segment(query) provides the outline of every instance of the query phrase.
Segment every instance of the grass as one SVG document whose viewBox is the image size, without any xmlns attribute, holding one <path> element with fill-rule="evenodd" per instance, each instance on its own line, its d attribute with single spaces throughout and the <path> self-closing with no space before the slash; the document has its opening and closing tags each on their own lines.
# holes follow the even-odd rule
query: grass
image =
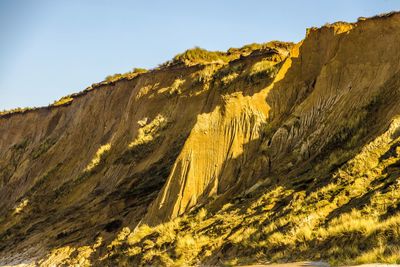
<svg viewBox="0 0 400 267">
<path fill-rule="evenodd" d="M 230 48 L 227 52 L 217 51 L 209 51 L 199 47 L 195 47 L 177 55 L 171 60 L 159 66 L 161 67 L 167 67 L 172 65 L 183 64 L 187 66 L 191 66 L 200 64 L 204 65 L 217 63 L 218 64 L 226 64 L 243 56 L 247 56 L 256 51 L 273 50 L 285 50 L 289 51 L 293 45 L 293 43 L 289 43 L 276 41 L 258 44 L 256 43 L 246 45 L 240 48 Z M 91 91 L 97 87 L 104 85 L 111 84 L 123 79 L 127 79 L 129 80 L 134 78 L 141 74 L 148 72 L 149 70 L 142 68 L 133 68 L 132 70 L 125 73 L 118 73 L 105 77 L 104 81 L 90 86 L 81 92 L 63 97 L 48 106 L 53 107 L 65 106 L 71 104 L 74 99 Z M 23 108 L 15 108 L 13 109 L 0 111 L 0 117 L 13 114 L 23 113 L 34 110 L 39 109 L 35 107 L 27 107 Z M 235 73 L 230 76 L 225 78 L 224 83 L 228 83 L 235 79 Z M 198 77 L 200 82 L 204 82 L 206 80 L 202 77 Z M 280 61 L 284 59 L 283 58 L 276 60 Z M 179 93 L 179 89 L 175 92 Z"/>
<path fill-rule="evenodd" d="M 191 66 L 200 64 L 204 65 L 216 63 L 221 64 L 225 64 L 234 60 L 238 59 L 243 56 L 247 56 L 256 51 L 276 50 L 280 49 L 289 51 L 293 45 L 292 43 L 287 43 L 275 41 L 259 44 L 254 43 L 252 44 L 246 45 L 240 48 L 229 48 L 227 52 L 217 51 L 209 51 L 205 49 L 199 47 L 195 47 L 177 55 L 171 60 L 161 65 L 161 67 L 169 66 L 174 65 L 183 64 L 187 66 Z"/>
<path fill-rule="evenodd" d="M 119 73 L 112 75 L 107 76 L 103 82 L 93 84 L 82 91 L 78 93 L 75 93 L 71 95 L 65 96 L 53 102 L 52 104 L 48 105 L 48 107 L 56 107 L 70 105 L 74 99 L 85 94 L 90 91 L 100 86 L 105 85 L 116 82 L 122 79 L 127 79 L 129 80 L 134 78 L 141 74 L 148 72 L 148 70 L 143 68 L 134 68 L 133 70 L 122 74 Z M 24 113 L 44 108 L 46 107 L 25 107 L 23 108 L 19 107 L 13 109 L 0 111 L 0 117 L 15 114 Z"/>
<path fill-rule="evenodd" d="M 181 94 L 181 90 L 182 86 L 185 82 L 185 80 L 181 79 L 177 78 L 179 79 L 174 80 L 173 84 L 171 86 L 171 90 L 168 92 L 171 94 Z"/>
<path fill-rule="evenodd" d="M 194 47 L 196 48 L 189 49 L 182 53 L 177 55 L 173 58 L 173 62 L 180 62 L 185 64 L 186 65 L 204 64 L 211 63 L 222 63 L 227 62 L 229 61 L 229 57 L 224 52 L 216 51 L 210 51 L 203 49 L 199 47 Z"/>
<path fill-rule="evenodd" d="M 167 125 L 168 120 L 162 115 L 158 114 L 152 121 L 147 123 L 147 118 L 146 118 L 142 120 L 138 121 L 139 126 L 141 126 L 138 130 L 138 132 L 136 138 L 130 143 L 128 147 L 131 149 L 141 145 L 147 144 L 153 141 L 159 137 L 160 133 Z"/>
<path fill-rule="evenodd" d="M 117 73 L 113 75 L 110 75 L 105 78 L 105 81 L 108 83 L 112 83 L 122 79 L 132 79 L 139 75 L 140 74 L 145 73 L 149 70 L 142 68 L 134 68 L 133 70 L 125 73 Z"/>
<path fill-rule="evenodd" d="M 29 139 L 25 139 L 20 142 L 12 146 L 12 148 L 14 151 L 18 151 L 25 150 L 30 142 L 30 140 Z"/>
<path fill-rule="evenodd" d="M 239 48 L 231 48 L 226 51 L 230 54 L 240 53 L 241 54 L 248 55 L 253 52 L 256 51 L 272 49 L 281 49 L 290 50 L 291 48 L 294 44 L 292 43 L 288 43 L 277 41 L 270 41 L 272 42 L 260 43 L 255 43 L 244 45 L 243 47 Z"/>
<path fill-rule="evenodd" d="M 272 69 L 273 71 L 274 62 L 272 62 L 267 60 L 264 60 L 257 62 L 252 66 L 250 70 L 250 74 L 251 76 L 256 75 L 263 72 L 269 73 Z"/>
<path fill-rule="evenodd" d="M 53 103 L 52 106 L 64 106 L 69 104 L 72 103 L 73 99 L 71 96 L 65 96 L 58 100 Z"/>
<path fill-rule="evenodd" d="M 107 143 L 109 144 L 107 144 L 100 146 L 92 160 L 85 168 L 84 171 L 87 172 L 91 171 L 92 170 L 97 166 L 98 166 L 106 154 L 107 153 L 108 153 L 111 148 L 111 144 Z"/>
<path fill-rule="evenodd" d="M 244 219 L 236 213 L 224 219 L 224 214 L 215 214 L 203 208 L 185 218 L 155 227 L 141 227 L 136 231 L 126 233 L 122 232 L 110 249 L 119 252 L 115 255 L 122 261 L 144 263 L 152 265 L 162 264 L 167 265 L 183 265 L 187 262 L 195 262 L 199 259 L 212 256 L 214 251 L 221 247 L 224 241 L 216 233 L 220 233 L 230 225 L 237 225 Z M 65 180 L 63 174 L 67 166 L 63 167 L 59 166 L 38 177 L 34 177 L 35 184 L 29 191 L 27 196 L 23 196 L 22 201 L 29 198 L 29 203 L 16 218 L 25 217 L 29 219 L 25 214 L 42 214 L 46 208 L 38 203 L 55 202 L 57 208 L 73 203 L 85 186 L 92 182 L 94 178 L 101 175 L 100 168 L 107 167 L 105 160 L 115 158 L 107 155 L 111 150 L 110 143 L 94 148 L 93 155 L 84 164 L 80 173 L 70 179 Z M 130 139 L 128 150 L 141 157 L 145 156 L 153 151 L 164 137 L 164 130 L 169 124 L 168 119 L 160 114 L 154 117 L 145 118 L 139 121 L 137 135 Z M 186 94 L 185 90 L 193 92 L 199 88 L 205 88 L 209 86 L 217 86 L 213 83 L 216 78 L 214 74 L 222 67 L 219 63 L 224 62 L 224 59 L 216 58 L 224 55 L 216 53 L 217 57 L 206 55 L 203 50 L 200 54 L 201 60 L 217 63 L 193 69 L 193 76 L 183 79 L 181 75 L 177 75 L 168 85 L 170 94 Z M 151 181 L 143 182 L 121 193 L 122 197 L 129 193 L 132 196 L 145 194 L 161 187 L 170 171 L 163 163 L 159 163 L 157 168 L 151 168 L 147 174 L 137 173 L 138 181 L 143 177 L 152 177 Z M 28 147 L 28 143 L 21 143 L 14 146 L 19 154 L 24 150 L 31 154 L 29 160 L 36 159 L 44 159 L 44 155 L 53 148 L 55 140 L 46 139 L 34 147 Z M 88 258 L 92 251 L 93 246 L 85 246 L 80 249 L 66 248 L 54 253 L 66 254 L 69 259 L 62 264 L 81 264 L 79 260 Z M 255 227 L 249 227 L 228 240 L 236 240 L 235 244 L 241 243 L 240 238 L 242 238 L 244 243 L 254 234 Z M 90 91 L 98 86 L 133 76 L 144 71 L 133 70 L 134 74 L 110 76 L 107 82 L 91 87 Z M 63 98 L 55 102 L 52 106 L 63 106 L 68 105 L 82 95 L 75 94 Z M 65 231 L 55 233 L 54 237 L 60 241 L 71 235 L 71 230 L 65 229 Z M 235 72 L 239 73 L 243 72 L 243 67 L 239 61 L 230 65 Z M 54 209 L 53 218 L 62 214 L 63 209 Z M 187 54 L 189 60 L 196 60 L 196 55 L 189 55 Z M 224 79 L 228 84 L 235 80 L 229 77 Z M 171 150 L 181 151 L 175 145 L 171 145 Z M 190 231 L 187 229 L 199 229 L 200 225 L 205 228 L 198 231 Z M 197 87 L 192 86 L 194 81 L 198 81 Z M 170 159 L 172 165 L 176 155 Z M 74 193 L 76 188 L 81 189 L 78 193 Z M 123 256 L 119 254 L 123 249 L 125 254 Z M 213 224 L 218 225 L 215 232 Z M 108 218 L 103 224 L 107 226 Z M 187 140 L 185 135 L 181 140 Z M 85 259 L 82 264 L 87 265 Z M 128 161 L 130 165 L 134 161 Z M 12 168 L 11 173 L 16 172 Z M 227 238 L 227 234 L 221 234 Z"/>
<path fill-rule="evenodd" d="M 400 263 L 400 184 L 397 180 L 400 176 L 400 138 L 393 133 L 393 128 L 366 146 L 348 162 L 327 175 L 318 169 L 306 174 L 306 187 L 301 187 L 296 184 L 302 177 L 296 177 L 286 183 L 272 186 L 264 182 L 249 195 L 238 195 L 218 210 L 211 206 L 201 206 L 184 215 L 169 222 L 155 226 L 141 225 L 135 229 L 123 228 L 107 248 L 107 254 L 100 265 L 112 265 L 116 263 L 131 266 L 153 265 L 170 266 L 196 265 L 200 263 L 235 265 L 250 263 L 280 262 L 304 260 L 324 260 L 334 264 L 349 264 L 377 262 Z M 251 60 L 249 69 L 233 63 L 216 70 L 210 65 L 196 78 L 200 82 L 208 82 L 213 79 L 221 79 L 226 86 L 240 78 L 270 75 L 276 67 L 273 60 Z M 154 150 L 168 124 L 168 119 L 160 114 L 151 119 L 146 117 L 138 121 L 138 133 L 128 145 L 130 153 L 142 157 Z M 354 146 L 352 136 L 359 133 L 352 130 L 359 129 L 360 123 L 368 113 L 364 113 L 360 118 L 345 121 L 340 127 L 344 129 L 326 149 L 331 152 L 333 147 L 342 149 L 336 153 L 343 154 Z M 63 251 L 72 259 L 64 264 L 80 264 L 80 258 L 85 264 L 96 246 L 85 246 L 80 249 L 75 249 Z M 92 160 L 85 168 L 85 172 L 90 172 L 99 166 L 111 149 L 110 143 L 99 147 Z M 210 62 L 218 59 L 202 52 L 187 55 L 187 60 Z M 52 146 L 51 140 L 45 142 L 32 152 L 33 158 L 38 157 Z M 144 186 L 136 186 L 129 189 L 129 194 L 150 190 L 149 182 L 143 182 Z M 330 153 L 331 157 L 324 159 L 323 164 L 330 163 L 335 166 L 341 160 L 340 155 Z M 154 178 L 162 172 L 163 179 L 168 176 L 170 170 L 156 169 L 145 176 Z M 176 79 L 171 86 L 171 92 L 179 94 L 184 80 Z M 36 187 L 43 187 L 44 182 L 53 176 L 53 169 L 38 181 Z M 29 141 L 23 141 L 12 148 L 18 152 L 26 149 Z M 250 51 L 263 48 L 256 46 L 244 49 Z M 77 180 L 86 178 L 89 174 L 85 173 Z M 164 180 L 159 179 L 160 188 Z M 161 162 L 155 166 L 164 166 Z"/>
<path fill-rule="evenodd" d="M 181 94 L 184 87 L 185 80 L 184 79 L 176 78 L 173 83 L 169 86 L 161 88 L 156 92 L 159 94 L 167 93 L 170 95 L 179 95 Z"/>
<path fill-rule="evenodd" d="M 54 145 L 56 141 L 55 139 L 49 139 L 51 138 L 45 140 L 45 141 L 32 151 L 31 155 L 33 159 L 37 159 L 38 158 L 45 153 Z"/>
<path fill-rule="evenodd" d="M 37 108 L 32 107 L 31 109 L 31 107 L 27 107 L 23 108 L 17 107 L 19 108 L 16 108 L 8 110 L 4 110 L 0 111 L 0 116 L 3 116 L 13 114 L 24 113 L 28 111 L 36 109 Z"/>
<path fill-rule="evenodd" d="M 273 79 L 276 75 L 281 65 L 279 60 L 275 58 L 276 55 L 275 52 L 260 55 L 241 62 L 232 62 L 222 67 L 217 71 L 213 75 L 213 79 L 214 84 L 218 86 L 222 90 L 228 91 L 230 89 L 234 89 L 238 87 L 245 86 L 262 86 L 262 84 L 269 84 Z"/>
<path fill-rule="evenodd" d="M 28 199 L 25 199 L 23 200 L 15 207 L 14 212 L 13 214 L 15 215 L 21 213 L 27 205 L 28 205 L 29 201 Z"/>
<path fill-rule="evenodd" d="M 247 79 L 248 81 L 253 82 L 257 82 L 261 80 L 270 79 L 274 77 L 279 69 L 280 68 L 276 66 L 278 62 L 275 62 L 270 59 L 268 60 L 262 60 L 255 63 L 251 66 Z"/>
<path fill-rule="evenodd" d="M 387 263 L 400 263 L 400 183 L 396 182 L 400 175 L 400 170 L 397 164 L 400 162 L 400 137 L 393 136 L 394 126 L 390 130 L 367 145 L 352 159 L 338 169 L 321 185 L 309 185 L 307 191 L 287 185 L 259 187 L 252 198 L 239 196 L 216 211 L 212 212 L 205 206 L 194 210 L 189 213 L 170 222 L 153 227 L 143 225 L 119 240 L 119 244 L 109 249 L 110 255 L 129 264 L 138 266 L 149 265 L 174 266 L 205 264 L 218 264 L 235 265 L 239 264 L 312 260 L 320 260 L 327 261 L 334 265 L 380 262 Z M 324 181 L 323 176 L 316 180 Z"/>
<path fill-rule="evenodd" d="M 147 117 L 142 119 L 137 122 L 140 127 L 139 128 L 135 137 L 128 145 L 127 149 L 114 163 L 131 164 L 134 162 L 138 162 L 146 157 L 156 149 L 157 145 L 161 143 L 164 138 L 163 132 L 168 125 L 168 119 L 159 113 L 154 119 L 150 121 Z"/>
</svg>

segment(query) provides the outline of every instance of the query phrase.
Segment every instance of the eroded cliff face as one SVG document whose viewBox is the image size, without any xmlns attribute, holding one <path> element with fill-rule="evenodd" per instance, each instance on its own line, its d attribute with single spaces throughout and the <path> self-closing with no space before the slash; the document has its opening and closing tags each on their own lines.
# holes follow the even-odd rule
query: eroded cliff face
<svg viewBox="0 0 400 267">
<path fill-rule="evenodd" d="M 276 85 L 267 98 L 267 103 L 271 104 L 270 123 L 272 129 L 277 129 L 268 140 L 269 144 L 265 150 L 272 158 L 272 168 L 295 169 L 302 162 L 309 162 L 319 157 L 332 155 L 333 150 L 339 150 L 349 141 L 350 149 L 359 147 L 365 140 L 369 140 L 386 127 L 395 115 L 399 113 L 398 98 L 398 78 L 399 64 L 396 53 L 396 43 L 399 37 L 398 26 L 398 14 L 384 21 L 377 19 L 372 19 L 353 25 L 344 25 L 339 23 L 320 29 L 309 31 L 307 37 L 300 46 L 299 56 L 291 59 L 293 64 L 282 81 Z"/>
<path fill-rule="evenodd" d="M 259 145 L 260 131 L 266 119 L 268 110 L 265 101 L 265 95 L 263 91 L 253 93 L 248 90 L 217 95 L 218 91 L 212 92 L 211 109 L 197 115 L 197 119 L 180 153 L 162 190 L 146 214 L 145 223 L 156 224 L 174 218 L 200 203 L 207 202 L 208 198 L 223 194 L 234 185 L 240 182 L 239 175 L 246 163 L 253 155 Z M 236 86 L 247 87 L 244 83 L 236 82 Z M 274 72 L 276 67 L 272 67 Z M 213 87 L 218 90 L 218 86 Z"/>
<path fill-rule="evenodd" d="M 250 186 L 260 178 L 282 175 L 295 176 L 308 170 L 313 165 L 329 157 L 339 157 L 321 165 L 327 169 L 335 164 L 340 165 L 349 159 L 349 153 L 381 132 L 399 112 L 398 97 L 398 81 L 399 62 L 394 55 L 399 37 L 397 18 L 393 18 L 384 24 L 379 21 L 373 20 L 355 25 L 339 23 L 320 29 L 310 29 L 306 39 L 295 47 L 272 83 L 249 97 L 231 95 L 224 105 L 226 111 L 222 114 L 218 110 L 207 116 L 200 117 L 187 140 L 187 144 L 161 193 L 153 205 L 148 217 L 159 217 L 163 220 L 173 218 L 195 205 L 205 189 L 208 196 L 222 194 L 238 183 L 245 183 Z M 250 167 L 243 168 L 249 160 L 258 162 Z M 263 125 L 263 140 L 260 140 L 260 125 Z M 377 36 L 382 42 L 369 41 Z M 261 168 L 263 172 L 247 174 Z M 232 158 L 241 157 L 235 162 Z M 167 218 L 162 217 L 167 211 Z"/>
<path fill-rule="evenodd" d="M 232 173 L 232 166 L 237 168 L 243 163 L 225 163 L 238 157 L 243 150 L 242 146 L 258 136 L 260 125 L 265 119 L 266 110 L 260 109 L 257 102 L 265 102 L 259 95 L 254 102 L 252 96 L 272 81 L 274 74 L 289 52 L 266 48 L 229 65 L 218 63 L 190 67 L 176 66 L 146 73 L 132 79 L 104 85 L 76 98 L 68 105 L 13 114 L 1 118 L 1 195 L 1 234 L 3 255 L 13 257 L 14 252 L 23 253 L 28 248 L 27 255 L 44 254 L 50 248 L 65 244 L 91 242 L 100 236 L 104 239 L 113 238 L 116 231 L 125 225 L 135 226 L 145 215 L 151 223 L 158 223 L 177 216 L 197 204 L 200 200 L 217 194 L 218 187 L 223 191 L 236 181 L 232 177 L 221 179 L 222 167 Z M 148 206 L 157 197 L 167 202 L 163 211 L 147 211 Z M 178 181 L 181 192 L 171 192 L 170 183 L 175 188 Z M 240 71 L 240 75 L 231 73 L 232 66 Z M 235 88 L 228 85 L 236 79 Z"/>
<path fill-rule="evenodd" d="M 400 115 L 400 53 L 397 48 L 400 41 L 400 14 L 395 14 L 363 20 L 353 24 L 338 23 L 307 31 L 306 39 L 295 45 L 277 43 L 232 57 L 229 61 L 202 62 L 198 64 L 174 64 L 129 78 L 103 84 L 63 105 L 3 116 L 0 122 L 0 264 L 74 264 L 87 265 L 194 264 L 201 262 L 220 264 L 221 259 L 232 259 L 234 255 L 245 258 L 249 250 L 240 250 L 234 241 L 238 236 L 255 235 L 269 240 L 278 229 L 283 233 L 301 228 L 296 223 L 306 219 L 313 227 L 329 223 L 335 213 L 341 214 L 348 202 L 357 209 L 366 203 L 351 202 L 368 193 L 367 181 L 372 184 L 386 166 L 399 167 L 380 158 L 389 150 L 396 151 L 400 130 L 396 116 Z M 313 192 L 325 192 L 324 186 L 331 183 L 340 188 L 348 185 L 338 178 L 345 171 L 348 183 L 358 179 L 353 173 L 374 173 L 365 178 L 363 189 L 346 194 L 345 198 L 335 191 L 331 200 L 341 196 L 335 205 L 311 216 L 311 210 L 317 209 L 315 202 L 307 198 Z M 196 217 L 191 225 L 198 235 L 192 241 L 201 245 L 190 255 L 183 253 L 179 233 L 192 234 L 188 228 L 178 226 L 182 216 L 185 224 L 200 208 L 208 213 L 206 222 Z M 281 246 L 289 250 L 293 242 L 272 248 L 267 243 L 264 247 L 251 245 L 265 252 L 264 259 L 282 260 L 286 255 L 277 253 Z M 296 200 L 310 209 L 303 213 L 289 205 Z M 176 252 L 154 253 L 166 246 L 174 248 Z M 169 235 L 165 229 L 178 232 L 178 237 Z M 163 241 L 151 239 L 154 231 Z M 308 255 L 310 259 L 319 257 L 310 250 Z M 265 224 L 276 220 L 275 229 Z M 253 230 L 240 230 L 240 223 Z M 236 209 L 241 209 L 245 217 L 236 214 Z M 200 236 L 216 238 L 206 241 Z M 391 179 L 397 175 L 395 171 L 391 171 Z M 155 227 L 152 231 L 146 229 L 147 225 Z M 260 231 L 267 226 L 271 231 Z M 282 199 L 276 203 L 272 199 Z"/>
</svg>

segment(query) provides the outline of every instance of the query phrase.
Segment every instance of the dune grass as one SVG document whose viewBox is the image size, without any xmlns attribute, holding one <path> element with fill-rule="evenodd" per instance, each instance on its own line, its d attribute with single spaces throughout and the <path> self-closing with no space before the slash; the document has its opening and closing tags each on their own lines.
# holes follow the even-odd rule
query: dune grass
<svg viewBox="0 0 400 267">
<path fill-rule="evenodd" d="M 232 265 L 239 264 L 312 260 L 320 260 L 327 261 L 334 265 L 378 262 L 389 263 L 400 263 L 400 187 L 400 138 L 393 139 L 393 128 L 364 147 L 360 153 L 333 173 L 327 182 L 320 178 L 321 183 L 310 186 L 306 191 L 289 185 L 261 186 L 252 198 L 244 195 L 237 197 L 215 212 L 208 212 L 206 206 L 197 208 L 185 215 L 170 222 L 153 227 L 143 225 L 128 234 L 109 249 L 111 258 L 133 265 L 150 265 L 173 266 L 204 264 L 219 264 Z"/>
<path fill-rule="evenodd" d="M 139 75 L 140 74 L 145 73 L 149 70 L 142 68 L 133 68 L 133 70 L 125 73 L 118 73 L 111 75 L 107 76 L 105 79 L 105 81 L 111 83 L 111 82 L 115 82 L 122 79 L 131 79 Z"/>
</svg>

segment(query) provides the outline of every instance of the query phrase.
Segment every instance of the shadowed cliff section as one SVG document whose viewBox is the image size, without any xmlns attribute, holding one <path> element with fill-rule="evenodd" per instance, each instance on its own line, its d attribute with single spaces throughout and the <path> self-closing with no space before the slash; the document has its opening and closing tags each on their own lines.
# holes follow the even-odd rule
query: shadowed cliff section
<svg viewBox="0 0 400 267">
<path fill-rule="evenodd" d="M 328 260 L 334 263 L 370 262 L 375 261 L 398 262 L 400 248 L 398 230 L 398 181 L 399 175 L 400 55 L 397 45 L 400 41 L 400 14 L 394 13 L 352 23 L 337 23 L 307 30 L 307 38 L 295 45 L 275 42 L 249 49 L 231 50 L 226 53 L 193 50 L 180 55 L 157 70 L 117 80 L 84 94 L 63 106 L 0 117 L 0 264 L 26 263 L 47 266 L 54 264 L 113 266 L 223 264 L 229 265 L 294 260 Z"/>
</svg>

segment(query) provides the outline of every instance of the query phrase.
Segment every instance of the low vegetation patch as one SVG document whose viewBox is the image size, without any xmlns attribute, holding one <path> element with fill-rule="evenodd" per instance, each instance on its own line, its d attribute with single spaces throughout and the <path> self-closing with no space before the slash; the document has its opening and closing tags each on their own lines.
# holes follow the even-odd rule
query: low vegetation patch
<svg viewBox="0 0 400 267">
<path fill-rule="evenodd" d="M 224 52 L 216 51 L 210 51 L 203 49 L 199 47 L 195 47 L 195 48 L 187 50 L 184 52 L 175 56 L 173 59 L 173 62 L 179 62 L 183 63 L 187 65 L 203 64 L 212 63 L 222 63 L 227 62 L 229 61 L 229 57 Z"/>
<path fill-rule="evenodd" d="M 117 74 L 107 76 L 105 79 L 106 82 L 115 82 L 122 79 L 132 79 L 139 75 L 139 74 L 146 73 L 148 70 L 141 68 L 134 68 L 133 70 L 125 73 L 115 73 Z"/>
<path fill-rule="evenodd" d="M 91 162 L 86 166 L 84 170 L 87 172 L 91 171 L 92 170 L 97 166 L 99 165 L 101 161 L 109 150 L 111 149 L 111 144 L 107 143 L 109 144 L 107 144 L 100 146 Z"/>
<path fill-rule="evenodd" d="M 166 126 L 168 121 L 167 120 L 163 115 L 159 114 L 151 121 L 149 123 L 147 118 L 142 119 L 137 123 L 141 126 L 138 130 L 138 132 L 136 138 L 129 144 L 129 148 L 131 149 L 136 147 L 137 146 L 146 144 L 151 142 L 158 138 L 160 134 L 161 130 L 163 130 Z"/>
<path fill-rule="evenodd" d="M 245 195 L 237 197 L 214 213 L 207 212 L 207 207 L 198 208 L 185 215 L 174 220 L 154 227 L 143 225 L 132 231 L 128 229 L 109 248 L 111 257 L 129 265 L 142 266 L 150 265 L 173 266 L 204 264 L 221 264 L 230 265 L 311 260 L 327 261 L 334 265 L 378 262 L 389 263 L 400 263 L 400 184 L 398 180 L 400 173 L 399 137 L 393 134 L 396 128 L 392 126 L 390 130 L 365 147 L 360 153 L 340 168 L 322 184 L 309 185 L 308 191 L 288 185 L 272 186 L 260 186 L 251 198 Z M 318 177 L 318 181 L 324 181 L 323 177 Z"/>
<path fill-rule="evenodd" d="M 36 109 L 37 108 L 31 107 L 33 108 L 29 107 L 24 107 L 26 108 L 15 108 L 13 109 L 0 111 L 0 116 L 11 115 L 9 114 L 20 113 L 24 113 L 28 111 Z"/>
<path fill-rule="evenodd" d="M 52 106 L 62 106 L 67 105 L 71 103 L 72 103 L 73 99 L 71 96 L 65 96 L 58 100 L 53 103 Z"/>
<path fill-rule="evenodd" d="M 217 51 L 209 51 L 205 49 L 199 47 L 195 47 L 175 56 L 172 60 L 165 63 L 160 66 L 162 67 L 169 66 L 173 65 L 182 64 L 189 66 L 200 64 L 204 65 L 214 63 L 224 64 L 237 59 L 241 57 L 249 55 L 256 51 L 273 51 L 271 50 L 279 51 L 277 50 L 283 51 L 284 50 L 288 52 L 293 45 L 293 43 L 289 43 L 274 41 L 260 44 L 253 43 L 253 44 L 246 45 L 240 48 L 230 48 L 227 52 Z"/>
<path fill-rule="evenodd" d="M 12 214 L 16 215 L 22 212 L 23 212 L 24 208 L 29 204 L 29 200 L 27 199 L 23 199 L 23 200 L 19 202 L 17 206 L 14 209 L 14 213 Z"/>
</svg>

